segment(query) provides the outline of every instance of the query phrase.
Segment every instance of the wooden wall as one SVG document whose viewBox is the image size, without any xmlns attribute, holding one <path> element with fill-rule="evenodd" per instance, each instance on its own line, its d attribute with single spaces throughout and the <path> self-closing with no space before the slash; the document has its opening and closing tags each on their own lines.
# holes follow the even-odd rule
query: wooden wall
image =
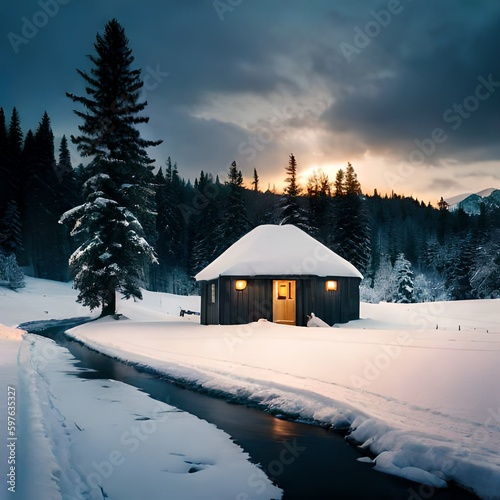
<svg viewBox="0 0 500 500">
<path fill-rule="evenodd" d="M 337 323 L 343 323 L 359 318 L 359 278 L 303 276 L 278 277 L 237 277 L 247 280 L 247 287 L 242 291 L 236 291 L 235 286 L 236 278 L 230 277 L 221 277 L 213 281 L 201 282 L 201 324 L 244 324 L 256 321 L 262 318 L 272 321 L 273 307 L 273 279 L 289 279 L 296 280 L 296 325 L 301 326 L 307 325 L 307 315 L 312 312 L 330 325 Z M 326 280 L 336 280 L 338 284 L 336 291 L 326 291 L 325 284 Z M 216 285 L 216 303 L 211 303 L 211 284 Z"/>
</svg>

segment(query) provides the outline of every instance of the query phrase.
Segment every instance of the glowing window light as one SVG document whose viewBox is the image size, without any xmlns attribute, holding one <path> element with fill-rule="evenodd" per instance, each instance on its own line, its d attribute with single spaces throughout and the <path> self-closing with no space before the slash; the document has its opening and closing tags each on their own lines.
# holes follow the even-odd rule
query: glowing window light
<svg viewBox="0 0 500 500">
<path fill-rule="evenodd" d="M 336 291 L 337 289 L 337 281 L 333 280 L 330 280 L 326 281 L 326 290 L 329 291 Z"/>
<path fill-rule="evenodd" d="M 236 290 L 240 291 L 244 290 L 247 286 L 247 281 L 245 280 L 236 280 L 235 285 Z"/>
</svg>

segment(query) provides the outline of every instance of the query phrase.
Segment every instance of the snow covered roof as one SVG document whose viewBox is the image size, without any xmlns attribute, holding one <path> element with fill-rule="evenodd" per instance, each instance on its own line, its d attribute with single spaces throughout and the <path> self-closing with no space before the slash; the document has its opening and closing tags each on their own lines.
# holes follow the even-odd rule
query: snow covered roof
<svg viewBox="0 0 500 500">
<path fill-rule="evenodd" d="M 299 275 L 333 276 L 362 278 L 361 273 L 350 263 L 300 229 L 292 225 L 261 225 L 252 230 L 235 243 L 210 264 L 197 274 L 195 278 L 199 281 L 216 279 L 220 276 Z"/>
</svg>

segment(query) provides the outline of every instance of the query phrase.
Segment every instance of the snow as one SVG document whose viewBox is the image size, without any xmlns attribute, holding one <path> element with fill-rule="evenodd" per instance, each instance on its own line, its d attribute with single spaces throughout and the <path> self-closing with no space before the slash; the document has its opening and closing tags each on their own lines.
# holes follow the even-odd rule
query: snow
<svg viewBox="0 0 500 500">
<path fill-rule="evenodd" d="M 307 327 L 331 327 L 326 322 L 319 318 L 313 313 L 312 313 L 307 317 L 309 318 L 307 322 Z"/>
<path fill-rule="evenodd" d="M 24 339 L 20 350 L 21 378 L 21 391 L 30 402 L 26 428 L 22 441 L 31 445 L 19 492 L 25 498 L 40 498 L 40 484 L 57 499 L 61 494 L 64 498 L 98 500 L 105 498 L 118 499 L 137 498 L 182 500 L 203 498 L 207 490 L 213 498 L 227 499 L 242 498 L 279 498 L 281 493 L 248 458 L 246 454 L 222 431 L 207 422 L 163 402 L 155 401 L 142 392 L 121 382 L 77 378 L 80 370 L 67 350 L 42 337 L 30 335 Z M 254 476 L 259 478 L 259 492 L 247 480 Z"/>
<path fill-rule="evenodd" d="M 500 370 L 500 323 L 497 312 L 500 304 L 498 300 L 415 304 L 362 304 L 362 319 L 337 328 L 317 329 L 285 326 L 264 321 L 238 326 L 201 326 L 194 321 L 184 322 L 165 316 L 163 320 L 147 321 L 143 304 L 135 318 L 136 303 L 121 303 L 121 310 L 129 321 L 100 321 L 73 329 L 70 334 L 94 348 L 116 357 L 149 366 L 170 376 L 202 388 L 256 403 L 272 411 L 312 422 L 353 428 L 351 439 L 363 444 L 375 455 L 376 469 L 420 481 L 432 487 L 440 487 L 452 480 L 486 498 L 498 498 L 500 477 L 500 395 L 498 389 Z"/>
<path fill-rule="evenodd" d="M 475 194 L 481 197 L 485 197 L 490 196 L 492 192 L 496 190 L 498 188 L 487 188 L 475 193 L 470 193 L 470 192 L 457 195 L 450 197 L 445 199 L 449 206 L 457 205 L 462 201 L 473 194 Z"/>
<path fill-rule="evenodd" d="M 232 440 L 228 435 L 211 424 L 163 402 L 155 401 L 139 390 L 119 382 L 77 378 L 80 371 L 70 353 L 50 340 L 34 335 L 24 335 L 21 330 L 0 324 L 0 376 L 5 388 L 15 387 L 17 395 L 15 466 L 16 473 L 15 492 L 19 498 L 29 498 L 78 500 L 142 498 L 157 499 L 196 499 L 210 497 L 223 499 L 248 498 L 281 498 L 282 493 Z M 22 293 L 0 288 L 0 321 L 12 325 L 31 320 L 89 315 L 88 310 L 75 304 L 76 292 L 69 284 L 27 278 L 27 287 Z M 150 300 L 149 317 L 171 313 L 178 315 L 181 307 L 194 306 L 199 298 L 143 293 Z M 0 399 L 0 435 L 3 443 L 7 443 L 7 396 Z M 7 460 L 1 460 L 0 467 L 2 477 L 7 477 Z M 142 317 L 142 308 L 138 303 L 135 316 Z M 2 485 L 2 496 L 8 486 Z"/>
<path fill-rule="evenodd" d="M 61 319 L 73 317 L 90 316 L 89 309 L 76 303 L 77 291 L 72 289 L 72 283 L 64 283 L 41 279 L 25 277 L 26 285 L 24 289 L 16 292 L 0 287 L 0 323 L 7 326 L 16 326 L 21 323 L 33 320 L 54 319 Z"/>
<path fill-rule="evenodd" d="M 321 276 L 357 277 L 362 279 L 362 275 L 354 266 L 300 229 L 292 225 L 261 225 L 251 231 L 241 238 L 210 264 L 196 275 L 197 280 L 212 280 L 220 276 L 293 275 L 307 274 Z"/>
<path fill-rule="evenodd" d="M 311 422 L 353 429 L 349 438 L 373 454 L 373 462 L 366 460 L 365 466 L 422 482 L 432 489 L 453 481 L 487 499 L 500 498 L 500 393 L 497 386 L 500 375 L 500 300 L 486 300 L 413 304 L 361 304 L 361 319 L 335 328 L 301 328 L 260 321 L 248 325 L 202 326 L 196 316 L 179 317 L 180 309 L 199 310 L 200 297 L 181 297 L 144 291 L 144 301 L 119 301 L 120 321 L 106 318 L 71 329 L 70 334 L 84 343 L 111 356 L 147 366 L 194 386 L 256 403 L 269 410 Z M 94 470 L 92 463 L 111 462 L 112 441 L 123 455 L 129 451 L 111 436 L 138 423 L 132 413 L 159 419 L 159 406 L 133 389 L 114 382 L 83 381 L 69 377 L 75 368 L 69 357 L 46 340 L 30 335 L 23 342 L 1 339 L 1 370 L 5 370 L 4 344 L 22 346 L 21 357 L 31 355 L 31 361 L 20 364 L 20 376 L 35 413 L 44 417 L 28 421 L 49 427 L 30 430 L 32 436 L 51 438 L 38 449 L 48 449 L 53 441 L 67 443 L 86 461 L 57 455 L 68 446 L 52 446 L 53 455 L 44 454 L 46 473 L 32 471 L 38 478 L 61 477 L 59 485 L 84 477 Z M 39 318 L 83 316 L 83 310 L 73 302 L 76 293 L 69 285 L 28 279 L 26 288 L 20 292 L 0 289 L 0 321 L 7 324 Z M 184 474 L 186 465 L 174 455 L 168 457 L 168 469 L 180 471 L 179 481 L 201 478 L 229 469 L 223 455 L 214 451 L 210 466 L 196 473 Z M 148 439 L 137 453 L 130 453 L 125 457 L 137 465 L 159 461 L 156 442 L 164 439 L 159 421 L 153 439 Z M 176 431 L 173 440 L 191 462 L 209 463 L 207 458 L 188 448 L 182 437 L 191 431 Z M 120 478 L 131 476 L 125 465 L 115 467 L 104 489 L 118 495 Z M 104 448 L 97 442 L 92 455 L 81 432 L 108 441 Z M 39 355 L 49 349 L 56 363 L 38 370 Z M 243 469 L 250 465 L 243 452 L 232 451 Z M 217 439 L 206 427 L 198 429 L 200 438 Z M 120 401 L 120 409 L 115 416 L 110 398 Z M 119 428 L 105 425 L 101 432 L 98 424 L 115 421 Z M 75 467 L 57 470 L 63 460 Z M 167 408 L 162 409 L 184 422 L 178 414 Z M 268 482 L 267 495 L 277 495 Z M 232 449 L 230 440 L 221 438 L 222 443 Z M 225 498 L 218 489 L 213 498 Z M 81 393 L 82 402 L 70 399 Z M 152 472 L 152 481 L 162 480 Z"/>
</svg>

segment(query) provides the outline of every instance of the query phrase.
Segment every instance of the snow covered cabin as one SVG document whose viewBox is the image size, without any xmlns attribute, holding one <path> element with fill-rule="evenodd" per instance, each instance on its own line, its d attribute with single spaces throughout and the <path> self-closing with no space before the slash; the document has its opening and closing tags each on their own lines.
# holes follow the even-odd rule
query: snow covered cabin
<svg viewBox="0 0 500 500">
<path fill-rule="evenodd" d="M 244 324 L 264 318 L 277 323 L 305 326 L 307 322 L 307 315 L 313 312 L 330 325 L 347 322 L 359 318 L 359 286 L 362 274 L 350 263 L 294 225 L 261 225 L 249 232 L 196 275 L 195 279 L 201 283 L 201 323 L 205 325 L 216 324 Z"/>
</svg>

